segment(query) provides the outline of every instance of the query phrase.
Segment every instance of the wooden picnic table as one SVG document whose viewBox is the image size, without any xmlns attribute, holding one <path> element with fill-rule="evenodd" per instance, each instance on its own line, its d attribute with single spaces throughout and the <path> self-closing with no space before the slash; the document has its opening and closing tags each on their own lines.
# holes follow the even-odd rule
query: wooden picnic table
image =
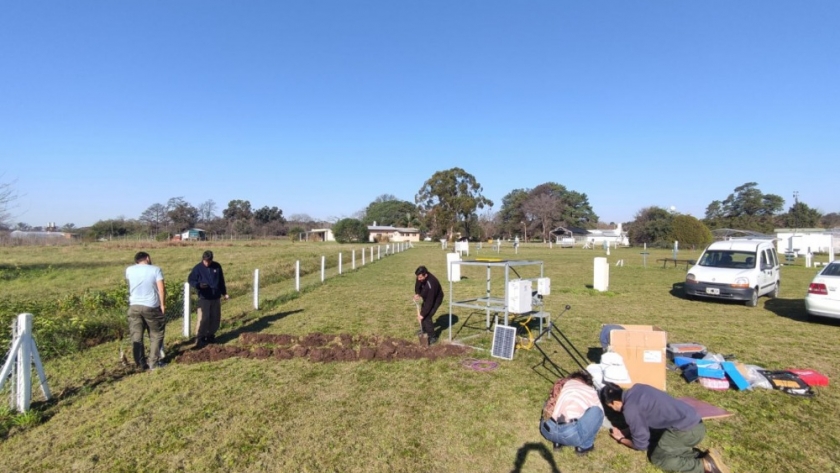
<svg viewBox="0 0 840 473">
<path fill-rule="evenodd" d="M 685 264 L 687 270 L 697 262 L 695 260 L 687 259 L 663 258 L 655 260 L 663 263 L 663 268 L 665 268 L 669 262 L 672 262 L 674 267 L 676 267 L 681 264 Z"/>
</svg>

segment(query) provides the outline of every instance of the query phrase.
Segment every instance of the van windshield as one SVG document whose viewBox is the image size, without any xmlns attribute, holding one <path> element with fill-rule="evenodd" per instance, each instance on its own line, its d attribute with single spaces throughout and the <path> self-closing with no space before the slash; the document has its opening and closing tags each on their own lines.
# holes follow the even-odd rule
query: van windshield
<svg viewBox="0 0 840 473">
<path fill-rule="evenodd" d="M 750 252 L 727 250 L 711 250 L 705 252 L 699 263 L 700 266 L 709 267 L 747 269 L 756 267 L 756 256 L 755 252 Z"/>
</svg>

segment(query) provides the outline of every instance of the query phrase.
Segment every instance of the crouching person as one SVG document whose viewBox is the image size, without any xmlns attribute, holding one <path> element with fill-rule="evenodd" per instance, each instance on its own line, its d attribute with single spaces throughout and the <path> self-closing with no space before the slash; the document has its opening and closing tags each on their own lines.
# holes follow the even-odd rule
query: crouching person
<svg viewBox="0 0 840 473">
<path fill-rule="evenodd" d="M 629 429 L 623 430 L 613 428 L 610 435 L 624 446 L 643 451 L 650 450 L 650 461 L 662 470 L 672 472 L 711 473 L 729 473 L 729 469 L 723 463 L 717 450 L 705 452 L 695 448 L 704 438 L 706 430 L 701 418 L 692 407 L 660 390 L 646 384 L 636 384 L 626 390 L 612 383 L 606 383 L 600 394 L 605 406 L 622 413 Z M 651 429 L 662 435 L 651 445 Z"/>
<path fill-rule="evenodd" d="M 585 455 L 594 449 L 594 439 L 604 420 L 604 412 L 597 392 L 594 388 L 591 375 L 584 371 L 577 371 L 564 378 L 559 379 L 554 385 L 543 410 L 543 417 L 540 424 L 540 431 L 544 438 L 552 442 L 556 451 L 564 446 L 574 447 L 577 455 Z"/>
</svg>

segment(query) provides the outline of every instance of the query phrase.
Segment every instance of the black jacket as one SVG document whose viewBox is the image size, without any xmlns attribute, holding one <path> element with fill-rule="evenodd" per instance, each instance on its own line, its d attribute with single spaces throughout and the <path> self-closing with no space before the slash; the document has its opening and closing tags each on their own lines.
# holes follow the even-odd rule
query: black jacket
<svg viewBox="0 0 840 473">
<path fill-rule="evenodd" d="M 218 299 L 227 294 L 224 277 L 221 265 L 216 262 L 211 262 L 209 266 L 205 266 L 202 261 L 192 269 L 188 279 L 188 284 L 197 290 L 200 299 Z"/>
<path fill-rule="evenodd" d="M 424 282 L 420 285 L 418 294 L 423 298 L 423 302 L 420 313 L 423 318 L 433 314 L 442 303 L 444 295 L 442 288 L 437 278 L 429 272 Z M 415 290 L 418 289 L 416 283 Z"/>
</svg>

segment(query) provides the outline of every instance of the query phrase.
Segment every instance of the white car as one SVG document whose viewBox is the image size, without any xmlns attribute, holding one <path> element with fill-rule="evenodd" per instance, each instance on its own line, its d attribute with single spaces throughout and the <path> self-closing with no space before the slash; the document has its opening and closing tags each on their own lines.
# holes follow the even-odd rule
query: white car
<svg viewBox="0 0 840 473">
<path fill-rule="evenodd" d="M 771 298 L 778 298 L 780 289 L 780 265 L 773 241 L 766 239 L 751 239 L 747 238 L 714 242 L 702 253 L 696 265 L 690 268 L 686 276 L 684 292 L 688 299 L 703 298 L 711 299 L 744 301 L 747 306 L 755 307 L 760 296 L 766 295 Z"/>
<path fill-rule="evenodd" d="M 840 319 L 840 261 L 835 261 L 824 267 L 814 278 L 809 287 L 805 300 L 806 310 L 809 316 L 825 317 L 836 318 Z"/>
</svg>

